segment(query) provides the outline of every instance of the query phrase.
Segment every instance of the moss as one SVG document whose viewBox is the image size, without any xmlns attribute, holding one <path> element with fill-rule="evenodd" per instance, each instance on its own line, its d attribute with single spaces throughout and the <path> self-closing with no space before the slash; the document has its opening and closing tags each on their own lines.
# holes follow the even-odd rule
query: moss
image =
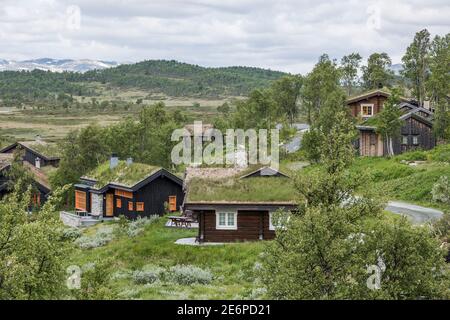
<svg viewBox="0 0 450 320">
<path fill-rule="evenodd" d="M 61 151 L 57 144 L 51 143 L 32 143 L 34 144 L 30 144 L 27 146 L 40 154 L 45 156 L 49 158 L 57 158 L 61 157 Z"/>
<path fill-rule="evenodd" d="M 295 201 L 297 192 L 295 191 L 292 179 L 281 177 L 254 177 L 241 179 L 239 178 L 255 170 L 255 168 L 249 169 L 234 176 L 220 179 L 193 178 L 189 183 L 188 196 L 188 201 L 194 202 L 195 201 L 215 201 L 244 202 L 291 202 Z"/>
<path fill-rule="evenodd" d="M 128 166 L 125 161 L 119 161 L 119 164 L 114 169 L 110 169 L 109 161 L 102 164 L 92 171 L 85 176 L 87 178 L 96 181 L 95 188 L 101 188 L 109 183 L 113 183 L 123 185 L 127 187 L 132 187 L 140 181 L 144 179 L 162 168 L 154 166 L 138 163 L 134 163 Z"/>
</svg>

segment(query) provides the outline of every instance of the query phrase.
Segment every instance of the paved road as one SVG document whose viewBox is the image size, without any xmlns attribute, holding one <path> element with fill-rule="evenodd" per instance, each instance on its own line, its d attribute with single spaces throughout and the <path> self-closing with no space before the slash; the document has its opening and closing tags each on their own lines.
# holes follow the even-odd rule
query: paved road
<svg viewBox="0 0 450 320">
<path fill-rule="evenodd" d="M 394 213 L 403 215 L 409 218 L 413 224 L 421 224 L 435 220 L 439 219 L 443 216 L 443 212 L 438 210 L 419 206 L 397 201 L 390 201 L 385 209 L 386 210 Z"/>
<path fill-rule="evenodd" d="M 296 123 L 291 126 L 297 129 L 297 134 L 288 142 L 282 146 L 286 151 L 288 153 L 293 153 L 299 150 L 301 146 L 301 142 L 304 131 L 309 129 L 310 126 L 307 124 Z M 277 125 L 277 129 L 281 129 L 281 125 Z"/>
</svg>

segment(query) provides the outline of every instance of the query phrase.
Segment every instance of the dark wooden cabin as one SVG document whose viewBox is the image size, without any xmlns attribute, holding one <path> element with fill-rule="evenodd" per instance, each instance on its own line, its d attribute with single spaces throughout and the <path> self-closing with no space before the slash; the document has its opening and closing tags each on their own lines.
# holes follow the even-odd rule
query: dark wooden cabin
<svg viewBox="0 0 450 320">
<path fill-rule="evenodd" d="M 376 132 L 376 127 L 370 125 L 370 119 L 378 114 L 383 108 L 384 103 L 390 94 L 381 90 L 376 90 L 346 100 L 351 112 L 354 117 L 362 118 L 364 122 L 356 128 L 359 130 L 359 138 L 355 143 L 361 156 L 383 156 L 387 155 L 387 141 Z M 402 98 L 398 107 L 404 114 L 399 118 L 404 122 L 398 136 L 393 142 L 394 154 L 399 154 L 407 151 L 419 149 L 428 150 L 434 148 L 436 143 L 432 133 L 433 121 L 433 113 L 429 110 L 418 106 L 412 101 Z"/>
<path fill-rule="evenodd" d="M 0 150 L 0 157 L 9 158 L 11 164 L 14 152 L 21 150 L 23 150 L 22 162 L 25 168 L 30 172 L 34 179 L 34 185 L 36 193 L 32 195 L 32 206 L 41 206 L 46 201 L 52 190 L 48 178 L 48 174 L 56 169 L 61 159 L 55 155 L 56 146 L 42 141 L 32 141 L 30 142 L 16 142 Z M 7 187 L 9 178 L 7 177 L 6 173 L 9 168 L 9 165 L 4 167 L 0 173 L 0 198 L 9 192 Z"/>
<path fill-rule="evenodd" d="M 57 167 L 59 164 L 60 158 L 58 154 L 56 146 L 42 141 L 25 141 L 23 142 L 17 142 L 10 145 L 0 150 L 0 154 L 3 153 L 13 153 L 19 149 L 24 150 L 23 160 L 34 166 L 38 168 L 49 166 Z"/>
<path fill-rule="evenodd" d="M 292 187 L 292 181 L 288 176 L 272 168 L 263 168 L 256 170 L 244 170 L 240 171 L 233 168 L 197 168 L 186 171 L 186 197 L 183 206 L 184 211 L 188 210 L 198 217 L 199 229 L 197 240 L 201 242 L 226 242 L 268 240 L 275 238 L 276 227 L 273 223 L 273 213 L 279 210 L 291 211 L 297 208 L 293 199 L 295 193 Z M 285 193 L 278 199 L 274 199 L 270 191 L 281 187 L 285 188 Z M 242 199 L 240 189 L 247 190 L 253 184 L 254 190 L 248 192 L 248 199 Z M 223 186 L 234 189 L 235 197 L 229 191 L 226 197 L 220 192 Z M 264 179 L 263 183 L 257 183 L 256 179 Z M 214 198 L 210 197 L 214 194 Z"/>
<path fill-rule="evenodd" d="M 169 212 L 178 211 L 182 203 L 184 195 L 182 186 L 184 182 L 179 177 L 162 168 L 136 163 L 115 160 L 112 158 L 110 162 L 105 163 L 91 173 L 81 179 L 80 183 L 75 185 L 75 210 L 84 211 L 94 216 L 106 218 L 117 217 L 123 215 L 130 219 L 155 215 L 163 215 L 166 211 L 165 204 L 167 204 Z"/>
<path fill-rule="evenodd" d="M 8 193 L 8 181 L 7 172 L 9 169 L 11 165 L 13 158 L 11 154 L 0 154 L 0 200 L 5 195 Z"/>
<path fill-rule="evenodd" d="M 399 136 L 393 139 L 393 150 L 395 155 L 414 150 L 430 150 L 436 146 L 436 140 L 432 132 L 433 126 L 432 122 L 424 118 L 413 112 L 411 112 L 401 116 L 404 125 L 401 128 Z M 376 127 L 366 126 L 357 126 L 360 132 L 359 145 L 359 151 L 361 156 L 384 156 L 388 155 L 388 148 L 387 143 L 376 131 Z"/>
</svg>

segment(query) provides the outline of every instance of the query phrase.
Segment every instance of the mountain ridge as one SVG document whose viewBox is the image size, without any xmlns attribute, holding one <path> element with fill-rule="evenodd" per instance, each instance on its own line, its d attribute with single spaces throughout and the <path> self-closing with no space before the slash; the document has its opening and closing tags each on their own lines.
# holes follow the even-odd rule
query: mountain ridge
<svg viewBox="0 0 450 320">
<path fill-rule="evenodd" d="M 227 67 L 207 67 L 170 60 L 147 60 L 132 64 L 122 64 L 107 68 L 96 68 L 82 72 L 47 72 L 46 70 L 57 67 L 56 63 L 67 66 L 70 62 L 45 58 L 24 62 L 34 67 L 36 63 L 43 68 L 39 69 L 16 71 L 6 71 L 0 72 L 0 95 L 15 100 L 19 96 L 23 96 L 33 99 L 50 97 L 61 93 L 79 96 L 99 96 L 98 87 L 101 86 L 112 89 L 124 90 L 137 89 L 144 91 L 148 94 L 163 94 L 174 97 L 215 97 L 246 96 L 255 89 L 268 87 L 274 81 L 288 74 L 287 73 L 254 67 L 235 66 Z M 4 62 L 0 67 L 6 68 Z"/>
<path fill-rule="evenodd" d="M 111 68 L 120 65 L 120 63 L 113 61 L 108 61 L 89 59 L 64 59 L 42 58 L 17 61 L 19 60 L 14 60 L 0 59 L 0 71 L 29 71 L 38 70 L 56 72 L 63 72 L 67 71 L 72 72 L 78 72 L 82 73 L 93 70 Z"/>
</svg>

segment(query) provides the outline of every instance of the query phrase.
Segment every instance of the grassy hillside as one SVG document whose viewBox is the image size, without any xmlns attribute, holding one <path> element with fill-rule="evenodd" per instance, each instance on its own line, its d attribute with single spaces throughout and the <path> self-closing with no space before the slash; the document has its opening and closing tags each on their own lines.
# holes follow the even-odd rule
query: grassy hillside
<svg viewBox="0 0 450 320">
<path fill-rule="evenodd" d="M 156 60 L 151 60 L 134 64 L 118 66 L 114 68 L 88 72 L 84 74 L 68 72 L 56 73 L 36 70 L 29 72 L 18 72 L 8 71 L 0 72 L 0 95 L 3 101 L 27 99 L 54 99 L 56 94 L 90 97 L 101 96 L 104 90 L 128 91 L 134 89 L 143 90 L 148 94 L 161 94 L 173 97 L 194 97 L 245 96 L 253 89 L 269 86 L 272 81 L 282 77 L 285 73 L 257 68 L 243 67 L 209 68 L 174 61 Z"/>
<path fill-rule="evenodd" d="M 450 145 L 442 145 L 430 151 L 421 151 L 409 152 L 389 159 L 383 158 L 359 158 L 352 167 L 353 172 L 368 172 L 372 178 L 365 187 L 377 188 L 388 200 L 400 200 L 450 210 L 450 207 L 432 201 L 431 191 L 434 184 L 438 181 L 440 177 L 445 175 L 450 177 Z M 421 161 L 416 165 L 409 165 L 410 161 Z"/>
<path fill-rule="evenodd" d="M 405 153 L 391 158 L 379 157 L 358 157 L 349 169 L 356 175 L 367 174 L 368 178 L 363 187 L 366 189 L 372 189 L 378 192 L 387 200 L 398 200 L 430 207 L 434 207 L 446 210 L 450 212 L 450 206 L 440 203 L 433 202 L 431 191 L 434 184 L 444 175 L 450 177 L 450 144 L 439 146 L 432 150 L 428 151 L 417 151 Z M 320 165 L 314 165 L 305 169 L 305 172 L 316 170 L 320 170 Z M 415 164 L 410 162 L 418 162 Z"/>
<path fill-rule="evenodd" d="M 197 236 L 197 230 L 192 230 L 168 228 L 164 226 L 167 219 L 163 217 L 150 224 L 145 226 L 143 232 L 136 236 L 131 237 L 126 234 L 119 236 L 115 235 L 112 241 L 103 246 L 95 248 L 77 248 L 68 261 L 68 265 L 73 264 L 83 266 L 99 260 L 111 259 L 113 273 L 109 284 L 120 297 L 126 299 L 227 299 L 246 298 L 255 293 L 258 286 L 254 281 L 256 279 L 255 264 L 263 247 L 263 243 L 240 243 L 216 246 L 189 246 L 173 244 L 177 239 Z M 175 278 L 171 278 L 176 272 L 169 269 L 175 266 L 187 266 L 191 269 L 201 268 L 196 274 L 212 274 L 210 281 L 195 281 L 196 275 Z M 84 236 L 92 236 L 105 228 L 118 228 L 118 222 L 100 224 L 89 228 L 84 231 Z M 147 273 L 153 274 L 158 273 L 157 279 L 145 281 Z"/>
</svg>

